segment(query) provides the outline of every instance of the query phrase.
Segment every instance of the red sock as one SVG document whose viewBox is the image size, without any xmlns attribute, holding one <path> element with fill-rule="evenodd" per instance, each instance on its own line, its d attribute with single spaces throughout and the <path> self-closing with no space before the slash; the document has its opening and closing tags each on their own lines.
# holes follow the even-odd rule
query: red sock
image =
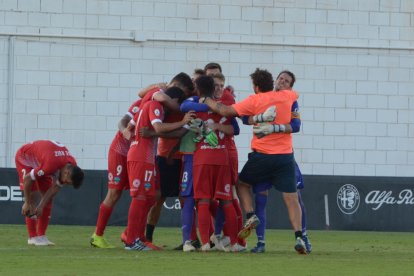
<svg viewBox="0 0 414 276">
<path fill-rule="evenodd" d="M 36 226 L 37 222 L 37 219 L 34 219 L 26 217 L 25 220 L 25 221 L 29 236 L 29 238 L 32 238 L 37 236 Z"/>
<path fill-rule="evenodd" d="M 100 205 L 98 217 L 95 231 L 96 235 L 101 236 L 104 234 L 104 231 L 107 225 L 113 210 L 113 207 L 109 207 L 107 206 L 103 203 L 100 204 Z"/>
<path fill-rule="evenodd" d="M 141 240 L 145 240 L 145 231 L 147 223 L 148 214 L 151 208 L 154 204 L 155 202 L 155 198 L 153 197 L 149 197 L 142 199 L 140 203 L 139 219 L 138 230 L 138 236 Z"/>
<path fill-rule="evenodd" d="M 230 204 L 223 204 L 223 210 L 225 218 L 225 222 L 224 227 L 227 230 L 225 231 L 229 236 L 231 241 L 231 245 L 237 243 L 237 229 L 238 231 L 236 212 L 232 203 L 228 203 Z"/>
<path fill-rule="evenodd" d="M 209 236 L 210 238 L 209 231 L 211 220 L 211 214 L 209 208 L 210 203 L 208 202 L 200 202 L 199 201 L 197 211 L 198 209 L 198 226 L 201 240 L 203 245 L 209 242 Z"/>
<path fill-rule="evenodd" d="M 238 200 L 237 199 L 233 199 L 233 205 L 236 212 L 237 220 L 237 233 L 242 229 L 243 225 L 243 216 L 241 208 Z M 238 239 L 238 243 L 243 246 L 246 246 L 246 240 L 244 239 Z"/>
<path fill-rule="evenodd" d="M 131 201 L 128 214 L 128 219 L 127 228 L 126 230 L 127 234 L 126 243 L 128 244 L 132 244 L 138 236 L 138 214 L 139 210 L 141 207 L 139 204 L 139 200 L 135 197 L 131 199 Z"/>
<path fill-rule="evenodd" d="M 38 236 L 44 236 L 48 227 L 51 216 L 52 204 L 52 202 L 49 202 L 43 209 L 42 215 L 40 217 L 37 221 L 37 232 Z"/>
<path fill-rule="evenodd" d="M 191 231 L 190 238 L 192 240 L 196 240 L 198 239 L 197 235 L 197 231 L 196 214 L 196 210 L 194 210 L 193 213 L 193 223 Z"/>
</svg>

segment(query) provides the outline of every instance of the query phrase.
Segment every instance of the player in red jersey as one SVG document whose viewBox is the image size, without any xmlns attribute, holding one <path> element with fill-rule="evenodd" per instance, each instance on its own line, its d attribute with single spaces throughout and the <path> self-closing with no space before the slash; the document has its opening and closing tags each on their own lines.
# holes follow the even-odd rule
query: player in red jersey
<svg viewBox="0 0 414 276">
<path fill-rule="evenodd" d="M 232 120 L 232 124 L 234 128 L 234 134 L 226 136 L 226 144 L 229 154 L 230 166 L 232 174 L 232 187 L 234 195 L 233 204 L 237 214 L 237 223 L 239 230 L 243 227 L 243 219 L 242 212 L 237 194 L 235 185 L 237 181 L 238 173 L 238 154 L 234 139 L 234 135 L 237 135 L 238 135 L 240 130 L 236 120 Z M 205 68 L 206 73 L 214 78 L 216 89 L 213 98 L 215 100 L 226 105 L 231 105 L 235 103 L 235 96 L 233 87 L 229 85 L 224 88 L 225 80 L 220 64 L 216 63 L 208 63 Z M 215 236 L 211 237 L 214 244 L 219 244 L 219 248 L 226 245 L 228 240 L 220 235 L 224 221 L 223 219 L 222 211 L 218 208 L 217 219 L 216 217 Z M 245 239 L 239 239 L 238 243 L 243 247 L 246 247 L 246 243 Z"/>
<path fill-rule="evenodd" d="M 113 248 L 113 246 L 107 242 L 103 235 L 113 210 L 113 209 L 120 198 L 123 190 L 129 189 L 127 169 L 127 155 L 130 145 L 130 133 L 127 127 L 131 119 L 133 119 L 134 115 L 138 113 L 141 99 L 134 102 L 129 108 L 127 113 L 123 117 L 118 124 L 119 129 L 111 143 L 108 154 L 108 190 L 104 201 L 100 204 L 95 233 L 94 232 L 90 239 L 90 244 L 95 247 L 100 248 Z"/>
<path fill-rule="evenodd" d="M 228 154 L 226 146 L 223 132 L 216 130 L 218 144 L 215 146 L 210 145 L 205 139 L 197 143 L 193 159 L 193 174 L 194 196 L 197 202 L 198 222 L 199 231 L 202 244 L 201 251 L 210 251 L 210 227 L 211 215 L 210 208 L 213 200 L 218 200 L 223 210 L 227 224 L 226 224 L 231 243 L 230 251 L 234 251 L 233 246 L 237 244 L 237 225 L 236 212 L 232 203 L 233 195 L 231 187 L 231 176 L 229 168 Z M 213 77 L 208 76 L 201 76 L 195 81 L 197 90 L 201 96 L 200 101 L 206 97 L 211 97 L 215 89 Z M 217 114 L 205 112 L 197 112 L 197 117 L 204 121 L 207 126 L 212 123 L 228 125 L 228 131 L 234 131 L 228 119 Z"/>
<path fill-rule="evenodd" d="M 18 173 L 20 188 L 24 193 L 24 203 L 22 207 L 22 215 L 26 216 L 25 220 L 29 235 L 28 244 L 31 245 L 41 246 L 54 245 L 46 236 L 46 231 L 49 224 L 52 207 L 52 201 L 57 192 L 65 185 L 72 185 L 76 190 L 81 186 L 84 176 L 83 171 L 78 167 L 75 159 L 64 145 L 51 140 L 38 140 L 24 145 L 18 149 L 15 157 L 16 167 Z M 39 197 L 42 198 L 36 207 L 36 202 Z"/>
<path fill-rule="evenodd" d="M 181 157 L 175 154 L 170 156 L 171 151 L 178 143 L 178 139 L 167 139 L 160 137 L 157 152 L 157 165 L 161 167 L 159 178 L 160 182 L 160 195 L 157 195 L 156 203 L 152 207 L 149 212 L 146 229 L 146 239 L 152 241 L 155 228 L 160 216 L 163 205 L 167 197 L 178 196 L 179 181 L 181 168 Z M 164 122 L 169 123 L 177 122 L 181 120 L 183 115 L 179 110 L 179 105 L 164 93 L 165 89 L 173 87 L 178 87 L 183 91 L 186 98 L 194 93 L 194 87 L 190 76 L 182 72 L 173 77 L 168 85 L 164 84 L 157 84 L 150 86 L 146 89 L 142 90 L 139 94 L 142 98 L 142 104 L 150 100 L 156 100 L 161 102 L 170 111 Z"/>
<path fill-rule="evenodd" d="M 165 110 L 162 104 L 156 101 L 147 101 L 141 108 L 137 116 L 135 130 L 135 137 L 128 152 L 127 161 L 130 190 L 130 194 L 132 198 L 128 216 L 128 224 L 126 233 L 125 250 L 151 250 L 157 248 L 149 242 L 145 240 L 145 229 L 146 221 L 149 210 L 155 202 L 156 188 L 156 177 L 158 173 L 156 169 L 155 159 L 157 144 L 157 137 L 148 138 L 139 135 L 138 131 L 143 128 L 146 128 L 157 133 L 165 133 L 180 129 L 190 121 L 194 114 L 188 112 L 181 121 L 173 123 L 163 123 L 165 114 Z M 182 90 L 176 87 L 173 87 L 166 90 L 166 94 L 172 99 L 176 99 L 178 103 L 182 102 L 184 95 Z"/>
</svg>

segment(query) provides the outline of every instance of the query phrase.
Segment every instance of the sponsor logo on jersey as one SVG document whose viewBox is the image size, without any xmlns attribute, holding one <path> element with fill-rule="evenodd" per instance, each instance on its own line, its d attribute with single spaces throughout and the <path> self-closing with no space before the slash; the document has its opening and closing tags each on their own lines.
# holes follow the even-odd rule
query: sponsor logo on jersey
<svg viewBox="0 0 414 276">
<path fill-rule="evenodd" d="M 132 184 L 133 184 L 134 187 L 138 189 L 140 185 L 140 180 L 138 179 L 134 179 Z"/>
<path fill-rule="evenodd" d="M 108 179 L 111 183 L 113 180 L 113 174 L 112 173 L 108 173 Z"/>
<path fill-rule="evenodd" d="M 44 175 L 44 171 L 43 170 L 39 170 L 37 174 L 39 177 Z"/>
<path fill-rule="evenodd" d="M 186 183 L 182 183 L 181 186 L 181 190 L 184 192 L 187 188 L 187 184 Z"/>
<path fill-rule="evenodd" d="M 337 204 L 340 210 L 345 214 L 352 214 L 356 212 L 359 206 L 360 202 L 360 195 L 357 188 L 354 185 L 350 184 L 345 184 L 338 190 L 337 197 Z"/>
<path fill-rule="evenodd" d="M 158 118 L 160 115 L 160 110 L 159 109 L 156 109 L 155 108 L 154 113 Z"/>
<path fill-rule="evenodd" d="M 224 188 L 225 192 L 228 193 L 229 193 L 231 189 L 231 185 L 230 184 L 226 184 Z"/>
<path fill-rule="evenodd" d="M 134 106 L 132 110 L 132 111 L 134 114 L 138 112 L 139 111 L 139 107 L 135 106 Z"/>
</svg>

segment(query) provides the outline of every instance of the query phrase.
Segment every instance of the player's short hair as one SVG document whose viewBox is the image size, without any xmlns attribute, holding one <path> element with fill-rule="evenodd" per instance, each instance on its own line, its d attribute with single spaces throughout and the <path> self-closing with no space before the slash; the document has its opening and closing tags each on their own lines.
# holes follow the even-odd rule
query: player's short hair
<svg viewBox="0 0 414 276">
<path fill-rule="evenodd" d="M 222 72 L 222 68 L 221 68 L 220 64 L 212 62 L 207 64 L 206 64 L 204 68 L 204 71 L 207 71 L 209 69 L 219 69 L 220 73 Z"/>
<path fill-rule="evenodd" d="M 292 88 L 296 80 L 294 73 L 291 73 L 293 72 L 286 70 L 282 70 L 284 71 L 281 71 L 278 75 L 276 79 L 278 79 L 281 74 L 285 73 L 289 75 L 292 79 L 292 83 L 291 81 L 290 86 Z"/>
<path fill-rule="evenodd" d="M 194 89 L 194 85 L 190 76 L 187 74 L 183 72 L 181 72 L 173 77 L 171 81 L 171 83 L 174 82 L 178 84 L 181 88 L 186 90 L 189 92 L 187 93 L 192 93 Z"/>
<path fill-rule="evenodd" d="M 193 74 L 197 74 L 201 76 L 206 74 L 205 70 L 204 70 L 200 68 L 196 68 L 196 70 L 195 68 Z"/>
<path fill-rule="evenodd" d="M 81 168 L 77 166 L 73 166 L 72 168 L 71 175 L 72 186 L 76 189 L 80 188 L 81 184 L 82 185 L 84 177 L 84 173 L 82 169 Z"/>
<path fill-rule="evenodd" d="M 211 78 L 212 76 L 214 80 L 216 78 L 221 80 L 224 82 L 225 82 L 225 76 L 221 73 L 213 73 L 215 74 L 210 74 Z"/>
<path fill-rule="evenodd" d="M 173 87 L 168 88 L 165 92 L 166 96 L 167 95 L 172 99 L 178 98 L 178 103 L 180 103 L 180 104 L 184 101 L 186 97 L 184 92 L 181 88 L 173 86 Z"/>
<path fill-rule="evenodd" d="M 264 69 L 262 69 L 256 68 L 255 72 L 253 72 L 250 76 L 254 85 L 259 87 L 259 88 L 261 92 L 265 92 L 272 91 L 273 89 L 273 78 L 272 74 L 268 71 Z"/>
<path fill-rule="evenodd" d="M 215 90 L 215 87 L 214 80 L 211 76 L 203 75 L 205 76 L 201 76 L 195 80 L 196 88 L 198 91 L 201 97 L 212 97 Z"/>
</svg>

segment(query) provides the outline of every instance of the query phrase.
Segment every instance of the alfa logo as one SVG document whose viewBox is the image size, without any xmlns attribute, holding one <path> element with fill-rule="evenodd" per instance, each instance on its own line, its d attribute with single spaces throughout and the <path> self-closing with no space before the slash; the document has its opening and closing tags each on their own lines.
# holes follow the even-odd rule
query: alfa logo
<svg viewBox="0 0 414 276">
<path fill-rule="evenodd" d="M 339 190 L 337 194 L 337 204 L 340 210 L 345 214 L 352 214 L 356 212 L 359 206 L 360 202 L 360 195 L 356 187 L 351 184 L 344 184 Z"/>
<path fill-rule="evenodd" d="M 37 174 L 39 176 L 43 176 L 44 175 L 44 171 L 43 170 L 39 170 Z"/>
<path fill-rule="evenodd" d="M 228 193 L 230 192 L 231 186 L 230 184 L 226 184 L 224 188 L 225 192 Z"/>
<path fill-rule="evenodd" d="M 154 113 L 158 118 L 160 115 L 160 110 L 159 109 L 156 109 L 155 108 Z"/>
<path fill-rule="evenodd" d="M 113 174 L 112 173 L 108 173 L 108 179 L 111 183 L 113 180 Z"/>
</svg>

